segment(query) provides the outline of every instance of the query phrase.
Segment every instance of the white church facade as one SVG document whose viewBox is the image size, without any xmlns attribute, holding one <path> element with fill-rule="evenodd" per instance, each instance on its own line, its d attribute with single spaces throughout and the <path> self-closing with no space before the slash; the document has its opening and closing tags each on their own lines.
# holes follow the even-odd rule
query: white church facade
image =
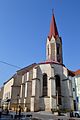
<svg viewBox="0 0 80 120">
<path fill-rule="evenodd" d="M 29 66 L 17 71 L 17 75 L 19 76 L 20 74 L 19 88 L 18 92 L 19 96 L 18 102 L 17 100 L 17 94 L 18 84 L 17 82 L 17 86 L 14 90 L 14 93 L 16 89 L 16 96 L 14 102 L 17 103 L 17 101 L 21 107 L 22 107 L 24 111 L 42 111 L 42 110 L 46 111 L 57 110 L 57 106 L 58 107 L 61 109 L 73 110 L 74 109 L 72 91 L 72 82 L 71 80 L 73 76 L 73 73 L 69 70 L 67 69 L 63 63 L 62 48 L 62 40 L 58 33 L 58 32 L 54 15 L 52 15 L 52 18 L 50 26 L 50 30 L 49 34 L 47 38 L 46 47 L 46 60 L 43 62 L 37 64 L 33 64 Z M 12 98 L 9 99 L 11 99 L 10 104 L 10 108 L 13 107 Z M 11 91 L 15 86 L 14 84 L 11 88 Z M 5 89 L 5 84 L 4 87 Z"/>
</svg>

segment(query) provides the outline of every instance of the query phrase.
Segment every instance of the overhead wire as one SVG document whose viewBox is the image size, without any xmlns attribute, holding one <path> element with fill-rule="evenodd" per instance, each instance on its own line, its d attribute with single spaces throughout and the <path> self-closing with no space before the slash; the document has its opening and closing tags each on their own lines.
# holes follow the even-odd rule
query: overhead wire
<svg viewBox="0 0 80 120">
<path fill-rule="evenodd" d="M 0 61 L 0 63 L 1 63 L 14 67 L 20 69 L 21 67 L 8 63 L 9 62 Z"/>
</svg>

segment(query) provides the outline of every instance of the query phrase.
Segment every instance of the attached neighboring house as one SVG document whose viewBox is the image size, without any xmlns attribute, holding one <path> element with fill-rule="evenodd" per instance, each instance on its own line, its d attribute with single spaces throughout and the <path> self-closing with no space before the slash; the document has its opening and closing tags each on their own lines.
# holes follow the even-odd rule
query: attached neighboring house
<svg viewBox="0 0 80 120">
<path fill-rule="evenodd" d="M 4 83 L 4 88 L 3 95 L 2 104 L 4 108 L 7 108 L 8 106 L 8 109 L 16 110 L 18 108 L 20 97 L 21 92 L 22 80 L 22 75 L 35 65 L 36 64 L 33 64 L 20 70 L 16 72 L 17 73 L 13 75 L 9 80 Z"/>
<path fill-rule="evenodd" d="M 18 73 L 17 73 L 11 77 L 8 81 L 4 83 L 4 87 L 3 96 L 2 103 L 4 108 L 8 107 L 10 109 L 14 109 L 15 110 L 16 109 L 17 99 L 19 99 L 18 96 L 19 98 L 20 90 L 21 81 L 21 77 L 22 76 L 18 75 Z"/>
<path fill-rule="evenodd" d="M 75 75 L 73 78 L 72 82 L 73 86 L 72 84 L 73 88 L 73 93 L 74 107 L 75 110 L 80 110 L 80 70 L 77 70 L 75 73 L 74 71 Z"/>
</svg>

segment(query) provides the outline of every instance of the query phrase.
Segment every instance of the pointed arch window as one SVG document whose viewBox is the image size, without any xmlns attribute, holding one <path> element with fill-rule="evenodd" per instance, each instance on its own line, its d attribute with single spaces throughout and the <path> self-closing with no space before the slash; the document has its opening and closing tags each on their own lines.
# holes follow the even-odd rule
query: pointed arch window
<svg viewBox="0 0 80 120">
<path fill-rule="evenodd" d="M 43 75 L 43 96 L 47 96 L 47 74 L 45 72 Z"/>
<path fill-rule="evenodd" d="M 61 105 L 61 89 L 60 76 L 59 75 L 55 75 L 56 87 L 56 92 L 58 95 L 58 104 Z"/>
</svg>

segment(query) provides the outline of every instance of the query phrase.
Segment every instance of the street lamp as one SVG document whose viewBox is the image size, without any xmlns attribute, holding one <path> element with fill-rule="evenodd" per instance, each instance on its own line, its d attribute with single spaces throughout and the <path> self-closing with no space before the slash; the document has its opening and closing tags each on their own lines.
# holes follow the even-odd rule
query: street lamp
<svg viewBox="0 0 80 120">
<path fill-rule="evenodd" d="M 16 110 L 16 114 L 17 116 L 18 108 L 18 104 L 19 94 L 17 94 L 17 101 Z"/>
</svg>

